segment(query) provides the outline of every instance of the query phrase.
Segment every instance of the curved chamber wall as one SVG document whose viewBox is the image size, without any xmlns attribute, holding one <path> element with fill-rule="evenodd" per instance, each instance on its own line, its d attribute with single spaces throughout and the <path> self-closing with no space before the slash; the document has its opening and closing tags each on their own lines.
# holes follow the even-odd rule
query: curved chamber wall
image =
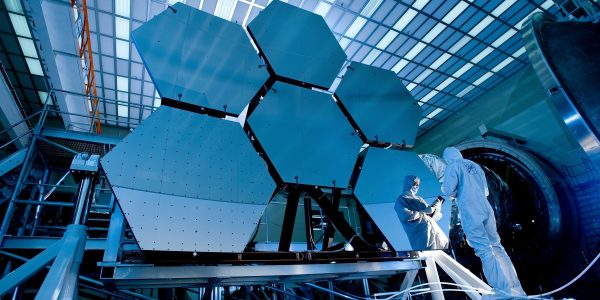
<svg viewBox="0 0 600 300">
<path fill-rule="evenodd" d="M 511 146 L 505 143 L 487 140 L 467 141 L 456 146 L 465 157 L 481 165 L 485 171 L 490 191 L 489 201 L 494 209 L 499 233 L 502 239 L 502 243 L 513 260 L 523 284 L 529 291 L 538 289 L 542 286 L 554 286 L 556 282 L 566 280 L 572 274 L 569 270 L 578 264 L 575 258 L 581 249 L 578 245 L 579 236 L 577 232 L 578 227 L 576 210 L 573 205 L 574 201 L 571 190 L 559 170 L 550 163 L 526 148 Z M 450 234 L 453 248 L 459 260 L 467 266 L 477 268 L 479 262 L 466 243 L 460 224 L 460 219 L 454 214 Z"/>
</svg>

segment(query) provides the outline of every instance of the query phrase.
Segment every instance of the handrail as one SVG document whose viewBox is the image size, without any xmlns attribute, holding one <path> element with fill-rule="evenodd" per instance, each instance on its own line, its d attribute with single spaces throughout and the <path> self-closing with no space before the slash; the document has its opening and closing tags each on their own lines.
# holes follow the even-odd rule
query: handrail
<svg viewBox="0 0 600 300">
<path fill-rule="evenodd" d="M 31 129 L 27 131 L 19 136 L 0 146 L 0 150 L 18 140 L 25 136 L 25 135 L 30 134 L 32 133 L 33 129 Z"/>
<path fill-rule="evenodd" d="M 41 110 L 20 121 L 13 124 L 11 124 L 11 126 L 7 128 L 2 131 L 0 131 L 0 134 L 2 134 L 22 123 L 27 121 L 29 119 L 41 113 L 43 111 Z"/>
</svg>

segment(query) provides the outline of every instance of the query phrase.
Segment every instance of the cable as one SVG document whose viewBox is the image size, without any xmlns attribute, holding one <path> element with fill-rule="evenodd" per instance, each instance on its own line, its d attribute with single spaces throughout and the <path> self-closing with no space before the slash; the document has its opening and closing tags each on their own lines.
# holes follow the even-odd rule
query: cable
<svg viewBox="0 0 600 300">
<path fill-rule="evenodd" d="M 430 283 L 425 283 L 414 286 L 398 292 L 396 292 L 389 297 L 382 300 L 385 300 L 394 299 L 394 298 L 403 294 L 407 292 L 409 292 L 409 296 L 410 295 L 410 291 L 421 287 L 433 284 L 439 284 L 450 285 L 459 287 L 464 288 L 460 290 L 463 291 L 470 291 L 479 293 L 484 294 L 492 294 L 492 292 L 484 289 L 476 288 L 470 286 L 453 283 L 447 282 L 434 282 Z"/>
<path fill-rule="evenodd" d="M 600 251 L 589 265 L 580 273 L 573 279 L 566 284 L 556 289 L 549 292 L 543 293 L 541 294 L 528 296 L 527 298 L 541 298 L 541 297 L 550 295 L 560 291 L 566 288 L 583 276 L 596 262 L 600 257 Z"/>
</svg>

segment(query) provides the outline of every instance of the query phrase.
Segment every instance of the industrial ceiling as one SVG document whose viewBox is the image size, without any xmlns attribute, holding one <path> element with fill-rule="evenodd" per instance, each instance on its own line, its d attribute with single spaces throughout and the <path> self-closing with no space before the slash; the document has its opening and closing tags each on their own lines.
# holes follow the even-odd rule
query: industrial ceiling
<svg viewBox="0 0 600 300">
<path fill-rule="evenodd" d="M 442 1 L 438 0 L 290 0 L 285 2 L 321 14 L 351 61 L 355 61 L 395 71 L 424 110 L 420 123 L 419 135 L 423 134 L 525 66 L 529 63 L 519 31 L 523 23 L 533 12 L 542 11 L 559 16 L 559 9 L 552 0 L 479 0 L 475 1 L 455 0 Z M 143 0 L 88 0 L 87 3 L 99 102 L 99 110 L 103 125 L 135 127 L 160 105 L 160 99 L 135 47 L 131 42 L 129 33 L 176 2 L 182 2 L 245 27 L 271 1 L 267 0 L 189 0 L 185 1 Z M 30 93 L 20 101 L 42 103 L 45 94 L 32 91 L 47 91 L 43 83 L 35 83 L 41 69 L 29 67 L 30 71 L 5 61 L 19 60 L 8 56 L 22 56 L 27 64 L 34 64 L 36 57 L 27 46 L 28 32 L 21 27 L 28 10 L 18 10 L 18 0 L 5 0 L 5 7 L 1 7 L 2 14 L 9 14 L 13 32 L 11 37 L 11 26 L 2 26 L 2 62 L 9 72 L 15 73 L 10 77 L 14 85 Z M 49 28 L 50 42 L 55 57 L 67 56 L 76 64 L 78 59 L 73 46 L 57 51 L 61 44 L 75 44 L 70 35 L 61 35 Z M 46 6 L 70 9 L 69 0 L 45 0 Z M 60 28 L 73 23 L 73 17 L 61 14 L 53 18 L 63 18 Z M 57 60 L 59 78 L 64 79 L 62 63 Z M 44 49 L 43 39 L 35 39 L 35 29 L 33 39 Z M 62 90 L 69 90 L 69 84 L 62 83 Z M 16 38 L 21 45 L 7 41 Z M 38 95 L 35 101 L 28 99 Z M 35 85 L 28 84 L 33 78 Z"/>
</svg>

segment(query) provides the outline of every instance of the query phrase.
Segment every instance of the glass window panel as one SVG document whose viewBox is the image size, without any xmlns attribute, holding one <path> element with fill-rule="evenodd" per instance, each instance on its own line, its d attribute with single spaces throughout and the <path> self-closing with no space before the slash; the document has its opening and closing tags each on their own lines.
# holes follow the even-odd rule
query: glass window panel
<svg viewBox="0 0 600 300">
<path fill-rule="evenodd" d="M 363 59 L 362 63 L 370 65 L 379 55 L 381 52 L 380 50 L 376 49 L 372 49 L 367 56 Z"/>
<path fill-rule="evenodd" d="M 116 56 L 119 58 L 125 59 L 129 59 L 129 42 L 118 39 L 116 39 Z"/>
<path fill-rule="evenodd" d="M 367 4 L 363 9 L 360 14 L 368 18 L 369 16 L 370 18 L 373 14 L 381 4 L 383 0 L 370 0 Z"/>
<path fill-rule="evenodd" d="M 115 0 L 115 13 L 124 17 L 130 17 L 130 0 Z M 96 0 L 99 1 L 107 1 L 105 0 Z"/>
<path fill-rule="evenodd" d="M 502 14 L 515 3 L 518 1 L 516 0 L 507 0 L 503 1 L 490 13 L 496 17 L 498 17 Z"/>
<path fill-rule="evenodd" d="M 395 31 L 391 30 L 377 43 L 376 47 L 380 49 L 386 49 L 393 40 L 397 37 L 399 33 Z"/>
<path fill-rule="evenodd" d="M 22 37 L 18 37 L 18 40 L 22 51 L 25 56 L 34 58 L 38 58 L 37 51 L 34 43 L 32 39 L 30 39 Z"/>
<path fill-rule="evenodd" d="M 123 18 L 116 16 L 115 19 L 115 31 L 116 37 L 125 40 L 129 40 L 130 28 L 130 24 L 128 19 Z"/>
<path fill-rule="evenodd" d="M 424 8 L 429 2 L 429 0 L 416 0 L 412 5 L 412 7 L 418 10 L 420 10 Z"/>
<path fill-rule="evenodd" d="M 43 70 L 39 60 L 34 58 L 26 57 L 25 57 L 27 65 L 31 74 L 40 76 L 44 76 Z"/>
<path fill-rule="evenodd" d="M 469 5 L 466 1 L 461 1 L 455 5 L 453 9 L 448 12 L 442 19 L 442 22 L 449 24 L 453 22 L 461 13 L 465 11 L 465 10 Z"/>
<path fill-rule="evenodd" d="M 237 1 L 235 0 L 219 0 L 217 4 L 214 14 L 215 16 L 228 20 L 230 20 Z"/>
<path fill-rule="evenodd" d="M 117 76 L 116 78 L 117 82 L 117 90 L 120 91 L 127 92 L 129 91 L 128 84 L 128 79 L 125 77 L 121 76 Z"/>
<path fill-rule="evenodd" d="M 22 15 L 17 14 L 13 13 L 9 13 L 9 17 L 14 28 L 15 32 L 18 36 L 21 36 L 31 38 L 31 34 L 28 26 L 27 19 Z"/>
<path fill-rule="evenodd" d="M 435 39 L 447 26 L 441 23 L 439 23 L 431 29 L 421 40 L 426 43 L 429 43 Z"/>
<path fill-rule="evenodd" d="M 363 27 L 366 23 L 367 21 L 366 19 L 358 16 L 348 29 L 344 35 L 350 38 L 354 38 Z"/>
<path fill-rule="evenodd" d="M 402 16 L 393 26 L 394 29 L 398 31 L 402 31 L 414 18 L 418 13 L 418 12 L 412 9 L 408 9 Z"/>
<path fill-rule="evenodd" d="M 314 11 L 314 13 L 315 13 L 322 16 L 324 18 L 330 10 L 332 5 L 326 2 L 319 2 Z"/>
</svg>

